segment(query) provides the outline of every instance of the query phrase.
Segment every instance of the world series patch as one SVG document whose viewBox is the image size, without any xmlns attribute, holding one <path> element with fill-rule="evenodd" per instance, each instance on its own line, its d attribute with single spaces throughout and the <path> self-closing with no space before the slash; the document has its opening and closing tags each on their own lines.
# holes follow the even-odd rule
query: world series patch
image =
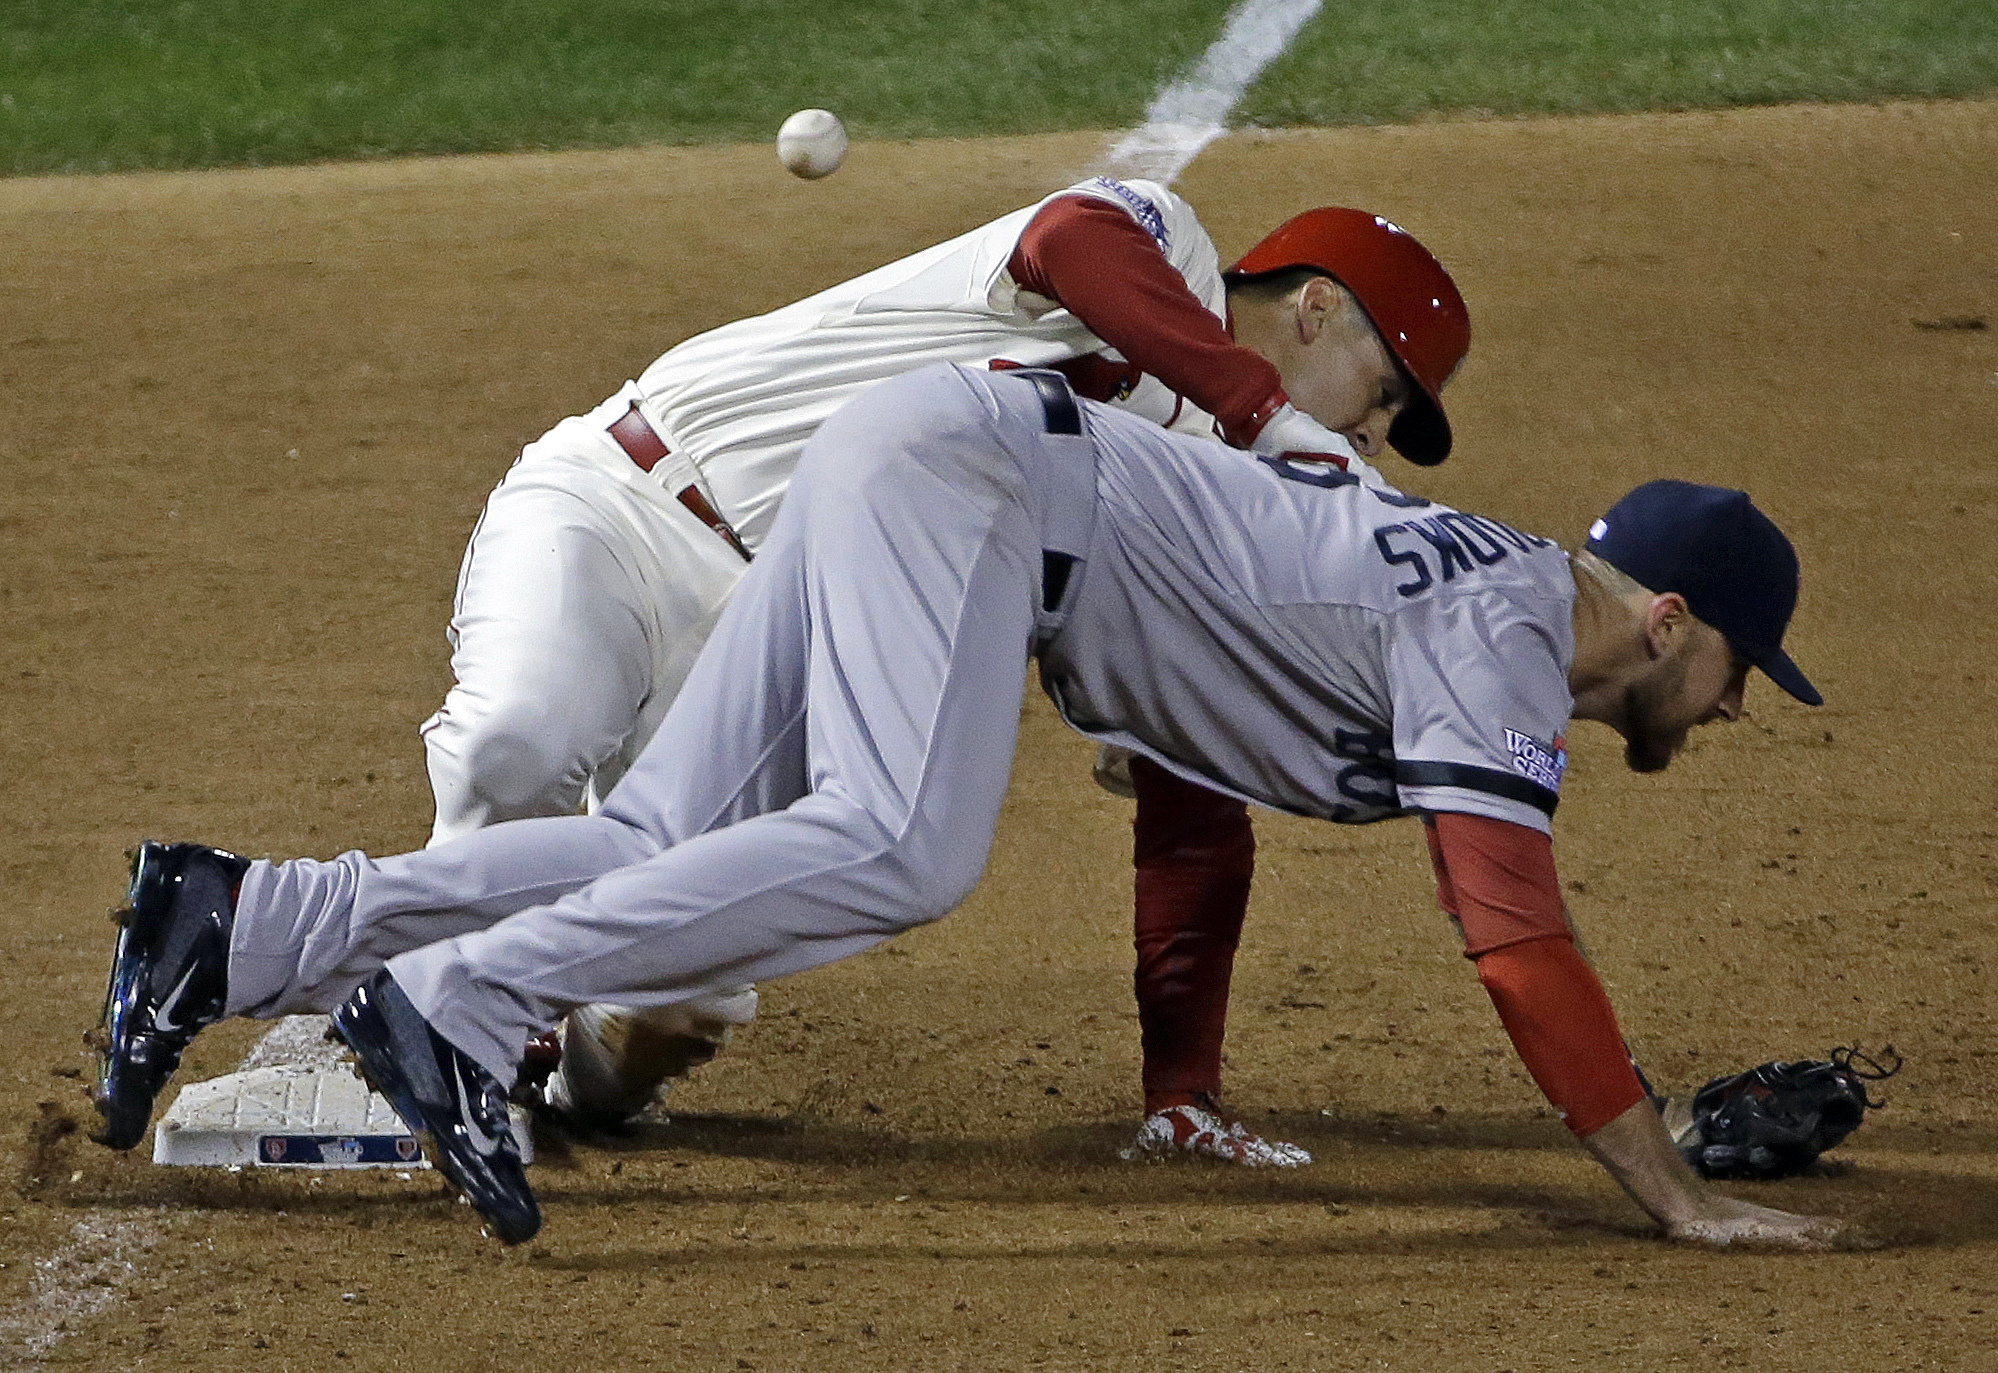
<svg viewBox="0 0 1998 1373">
<path fill-rule="evenodd" d="M 1118 180 L 1106 177 L 1095 177 L 1090 184 L 1101 188 L 1118 197 L 1129 209 L 1149 234 L 1158 244 L 1162 252 L 1169 251 L 1167 231 L 1162 213 L 1153 203 Z"/>
<path fill-rule="evenodd" d="M 1559 792 L 1567 761 L 1564 736 L 1556 735 L 1551 745 L 1544 744 L 1527 734 L 1508 728 L 1504 732 L 1513 768 L 1520 775 L 1550 791 Z"/>
</svg>

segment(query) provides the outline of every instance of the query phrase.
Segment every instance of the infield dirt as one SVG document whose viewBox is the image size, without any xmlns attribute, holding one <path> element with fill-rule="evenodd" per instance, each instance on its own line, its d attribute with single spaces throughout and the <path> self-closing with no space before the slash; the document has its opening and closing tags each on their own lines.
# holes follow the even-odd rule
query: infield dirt
<svg viewBox="0 0 1998 1373">
<path fill-rule="evenodd" d="M 0 1103 L 10 1172 L 0 1198 L 0 1368 L 789 1370 L 1150 1369 L 1998 1369 L 1998 1110 L 1992 1096 L 1998 576 L 1998 102 L 1244 134 L 1210 149 L 1181 182 L 1227 255 L 1294 210 L 1336 200 L 1404 221 L 1452 265 L 1475 313 L 1475 349 L 1451 395 L 1459 455 L 1434 473 L 1388 464 L 1408 487 L 1572 542 L 1631 483 L 1660 474 L 1745 486 L 1795 534 L 1807 572 L 1793 648 L 1830 703 L 1812 711 L 1755 685 L 1750 722 L 1706 731 L 1669 774 L 1632 778 L 1603 730 L 1579 727 L 1556 838 L 1572 905 L 1642 1061 L 1673 1090 L 1761 1059 L 1892 1040 L 1910 1065 L 1827 1175 L 1743 1190 L 1779 1205 L 1863 1218 L 1887 1247 L 1822 1257 L 1723 1255 L 1668 1247 L 1541 1107 L 1435 907 L 1411 824 L 1349 830 L 1269 815 L 1230 1027 L 1230 1100 L 1256 1127 L 1310 1147 L 1318 1162 L 1283 1174 L 1119 1162 L 1135 1113 L 1137 1039 L 1128 986 L 1128 807 L 1088 783 L 1090 749 L 1030 699 L 1015 783 L 988 878 L 960 913 L 870 956 L 765 988 L 764 1017 L 628 1141 L 550 1150 L 535 1173 L 549 1219 L 538 1242 L 503 1255 L 429 1177 L 172 1172 L 83 1143 L 85 1030 L 96 1019 L 126 847 L 140 837 L 194 838 L 271 856 L 417 846 L 428 818 L 417 726 L 448 683 L 443 629 L 463 540 L 517 447 L 696 330 L 786 301 L 1036 198 L 1093 162 L 1100 137 L 860 146 L 834 179 L 796 183 L 763 147 L 409 161 L 306 169 L 0 182 L 0 588 L 5 934 L 0 940 Z M 187 1077 L 229 1070 L 259 1031 L 232 1023 L 196 1044 Z"/>
</svg>

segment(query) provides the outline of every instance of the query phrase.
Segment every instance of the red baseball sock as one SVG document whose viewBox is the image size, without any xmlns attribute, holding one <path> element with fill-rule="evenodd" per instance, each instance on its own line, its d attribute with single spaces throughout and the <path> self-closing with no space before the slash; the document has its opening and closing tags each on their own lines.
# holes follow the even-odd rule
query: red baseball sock
<svg viewBox="0 0 1998 1373">
<path fill-rule="evenodd" d="M 1134 826 L 1136 991 L 1143 1042 L 1143 1081 L 1147 1114 L 1183 1104 L 1213 1105 L 1221 1090 L 1221 1055 L 1233 961 L 1245 915 L 1254 862 L 1254 837 L 1245 804 L 1180 779 L 1140 756 L 1131 767 L 1138 803 Z"/>
</svg>

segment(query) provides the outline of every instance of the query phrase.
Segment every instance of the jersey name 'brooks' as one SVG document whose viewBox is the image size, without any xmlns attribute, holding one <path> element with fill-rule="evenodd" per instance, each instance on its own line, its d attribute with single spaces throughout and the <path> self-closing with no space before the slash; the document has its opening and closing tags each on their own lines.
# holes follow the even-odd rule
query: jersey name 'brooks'
<svg viewBox="0 0 1998 1373">
<path fill-rule="evenodd" d="M 1065 628 L 1040 650 L 1043 684 L 1066 720 L 1086 735 L 1144 753 L 1177 773 L 1255 803 L 1340 822 L 1364 823 L 1414 811 L 1462 811 L 1549 830 L 1565 762 L 1574 588 L 1565 553 L 1551 541 L 1321 467 L 1259 457 L 1186 436 L 1166 435 L 1134 418 L 1092 404 L 1087 411 L 1099 458 L 1096 524 Z M 1205 759 L 1211 772 L 1181 761 Z"/>
</svg>

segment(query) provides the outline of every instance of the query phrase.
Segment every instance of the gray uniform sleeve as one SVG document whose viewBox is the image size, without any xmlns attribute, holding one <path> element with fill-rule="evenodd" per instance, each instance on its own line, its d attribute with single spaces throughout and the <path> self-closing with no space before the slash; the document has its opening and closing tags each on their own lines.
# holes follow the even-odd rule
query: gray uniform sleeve
<svg viewBox="0 0 1998 1373">
<path fill-rule="evenodd" d="M 1568 608 L 1485 593 L 1441 598 L 1403 609 L 1390 632 L 1387 659 L 1394 726 L 1395 780 L 1404 808 L 1481 815 L 1550 832 L 1566 760 L 1564 735 L 1573 701 L 1565 677 L 1570 649 L 1558 626 L 1565 626 Z"/>
</svg>

